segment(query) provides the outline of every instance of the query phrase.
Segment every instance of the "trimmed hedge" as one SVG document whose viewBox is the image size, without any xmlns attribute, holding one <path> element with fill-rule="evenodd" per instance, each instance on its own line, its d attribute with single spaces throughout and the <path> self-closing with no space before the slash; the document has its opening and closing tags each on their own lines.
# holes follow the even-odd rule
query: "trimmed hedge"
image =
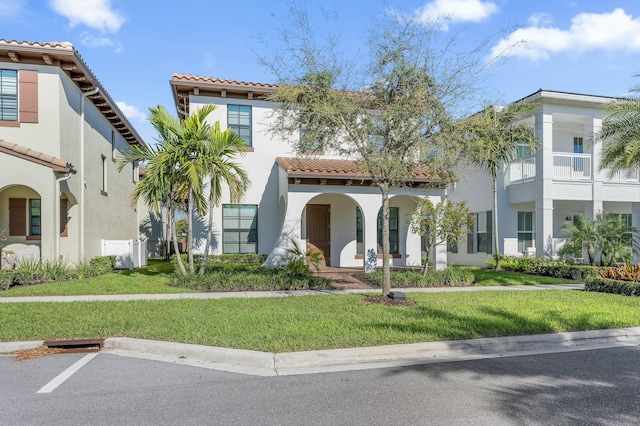
<svg viewBox="0 0 640 426">
<path fill-rule="evenodd" d="M 227 271 L 207 273 L 203 275 L 190 275 L 172 274 L 169 282 L 170 286 L 190 289 L 203 292 L 236 291 L 300 290 L 309 289 L 331 289 L 331 282 L 328 278 L 314 276 L 302 277 L 294 277 L 280 274 L 278 269 L 271 268 L 265 268 L 259 271 L 247 271 L 241 272 L 237 271 L 227 272 Z"/>
<path fill-rule="evenodd" d="M 640 282 L 621 281 L 591 276 L 586 279 L 585 286 L 585 291 L 602 292 L 630 296 L 640 296 Z"/>
<path fill-rule="evenodd" d="M 391 286 L 397 288 L 420 287 L 441 287 L 464 286 L 472 286 L 475 278 L 472 272 L 462 270 L 454 268 L 448 268 L 442 271 L 430 270 L 424 276 L 421 271 L 411 270 L 391 271 Z M 383 278 L 382 270 L 370 273 L 364 274 L 365 279 L 378 286 L 382 286 Z"/>
<path fill-rule="evenodd" d="M 227 264 L 236 265 L 242 264 L 249 265 L 262 265 L 266 260 L 268 256 L 259 254 L 222 254 L 218 255 L 209 255 L 207 259 L 207 268 L 211 265 L 223 265 Z M 203 255 L 199 254 L 194 254 L 194 263 L 199 267 L 202 261 Z M 178 265 L 176 256 L 175 254 L 171 256 L 171 262 L 176 270 L 178 270 Z M 188 255 L 184 253 L 181 256 L 184 264 L 188 265 Z"/>
<path fill-rule="evenodd" d="M 546 258 L 540 258 L 525 256 L 501 256 L 501 261 L 500 263 L 502 270 L 526 273 L 543 276 L 567 279 L 584 280 L 588 277 L 593 276 L 597 273 L 598 267 L 587 265 L 576 264 L 569 261 L 558 261 Z M 488 268 L 495 268 L 496 264 L 495 258 L 487 262 Z"/>
</svg>

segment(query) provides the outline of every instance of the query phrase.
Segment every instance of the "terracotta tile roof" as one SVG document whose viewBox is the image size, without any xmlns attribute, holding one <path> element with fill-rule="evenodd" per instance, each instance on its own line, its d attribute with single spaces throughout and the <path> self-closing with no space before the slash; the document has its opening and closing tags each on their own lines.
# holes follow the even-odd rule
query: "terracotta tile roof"
<svg viewBox="0 0 640 426">
<path fill-rule="evenodd" d="M 10 61 L 16 63 L 34 64 L 60 67 L 74 82 L 82 92 L 87 92 L 97 88 L 101 89 L 98 95 L 89 96 L 100 112 L 129 143 L 138 143 L 144 145 L 144 142 L 133 126 L 73 45 L 68 42 L 36 42 L 0 39 L 0 58 L 4 61 Z"/>
<path fill-rule="evenodd" d="M 277 85 L 270 84 L 249 82 L 228 80 L 210 77 L 176 73 L 177 74 L 173 74 L 173 81 L 180 81 L 198 83 L 203 83 L 221 85 L 235 86 L 239 88 L 275 89 L 277 89 Z"/>
<path fill-rule="evenodd" d="M 370 178 L 363 163 L 356 161 L 350 160 L 313 158 L 279 157 L 275 159 L 280 167 L 287 172 L 290 177 L 319 177 L 341 179 L 349 179 L 353 178 L 369 180 Z M 414 181 L 419 182 L 424 182 L 434 180 L 434 177 L 428 175 L 426 168 L 420 168 L 414 176 Z"/>
<path fill-rule="evenodd" d="M 42 165 L 52 168 L 56 172 L 64 172 L 66 173 L 71 172 L 75 173 L 74 167 L 70 162 L 43 153 L 38 151 L 34 150 L 0 139 L 0 151 L 7 154 L 33 162 Z"/>
</svg>

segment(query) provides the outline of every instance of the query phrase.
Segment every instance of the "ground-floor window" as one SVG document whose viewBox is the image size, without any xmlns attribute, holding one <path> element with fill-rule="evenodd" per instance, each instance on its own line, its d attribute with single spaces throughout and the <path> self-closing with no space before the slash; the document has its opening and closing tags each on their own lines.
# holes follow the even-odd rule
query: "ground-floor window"
<svg viewBox="0 0 640 426">
<path fill-rule="evenodd" d="M 396 207 L 390 207 L 389 226 L 389 232 L 390 254 L 399 254 L 399 209 Z M 356 207 L 356 254 L 364 254 L 363 223 L 362 213 L 359 207 Z M 377 219 L 377 249 L 378 253 L 382 253 L 382 229 L 383 225 L 382 210 L 380 208 Z"/>
<path fill-rule="evenodd" d="M 534 246 L 534 235 L 533 216 L 533 212 L 518 212 L 517 215 L 518 245 L 518 253 L 525 253 L 527 249 Z"/>
<path fill-rule="evenodd" d="M 223 205 L 223 253 L 235 254 L 246 253 L 258 253 L 257 228 L 257 205 Z"/>
<path fill-rule="evenodd" d="M 474 217 L 475 221 L 474 226 L 467 235 L 467 253 L 483 253 L 492 254 L 492 242 L 491 238 L 492 228 L 492 211 L 485 211 L 483 212 L 474 213 Z"/>
<path fill-rule="evenodd" d="M 41 199 L 29 199 L 29 227 L 30 231 L 28 235 L 37 236 L 41 235 Z"/>
</svg>

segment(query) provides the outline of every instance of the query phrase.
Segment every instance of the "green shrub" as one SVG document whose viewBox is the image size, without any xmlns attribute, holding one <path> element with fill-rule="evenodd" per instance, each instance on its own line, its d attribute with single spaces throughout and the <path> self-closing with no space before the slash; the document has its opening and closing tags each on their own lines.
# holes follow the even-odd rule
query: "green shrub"
<svg viewBox="0 0 640 426">
<path fill-rule="evenodd" d="M 591 276 L 585 280 L 585 291 L 601 292 L 608 293 L 631 296 L 640 296 L 640 282 L 625 281 L 621 281 L 610 279 Z"/>
<path fill-rule="evenodd" d="M 207 268 L 212 265 L 228 264 L 235 265 L 241 264 L 252 265 L 262 265 L 266 260 L 268 256 L 259 254 L 221 254 L 219 255 L 209 255 L 207 259 Z M 194 263 L 199 266 L 202 261 L 203 255 L 199 254 L 194 254 Z M 178 270 L 177 258 L 175 254 L 171 256 L 171 261 L 175 269 Z M 188 255 L 184 253 L 181 256 L 184 263 L 186 265 L 188 261 Z"/>
<path fill-rule="evenodd" d="M 184 276 L 180 274 L 175 273 L 170 276 L 169 285 L 204 292 L 231 291 L 275 290 L 324 289 L 331 289 L 331 281 L 323 277 L 309 276 L 301 277 L 279 274 L 277 269 L 271 268 L 269 272 L 264 271 L 256 272 L 215 272 L 202 275 L 197 274 Z"/>
<path fill-rule="evenodd" d="M 593 276 L 597 272 L 598 268 L 587 265 L 576 264 L 572 261 L 558 261 L 546 258 L 541 258 L 526 256 L 501 256 L 501 266 L 502 270 L 526 273 L 543 276 L 547 276 L 566 279 L 583 280 L 589 276 Z M 496 264 L 495 258 L 487 262 L 488 268 L 495 268 Z"/>
<path fill-rule="evenodd" d="M 116 262 L 116 255 L 110 255 L 108 256 L 101 256 L 90 259 L 89 266 L 95 271 L 94 276 L 102 275 L 111 272 L 115 270 Z"/>
<path fill-rule="evenodd" d="M 474 276 L 472 272 L 467 271 L 454 268 L 448 268 L 442 271 L 430 270 L 424 276 L 421 271 L 413 270 L 391 271 L 391 286 L 396 288 L 417 287 L 439 287 L 462 286 L 469 286 L 473 284 Z M 381 271 L 366 274 L 366 278 L 375 285 L 382 286 L 383 276 Z"/>
</svg>

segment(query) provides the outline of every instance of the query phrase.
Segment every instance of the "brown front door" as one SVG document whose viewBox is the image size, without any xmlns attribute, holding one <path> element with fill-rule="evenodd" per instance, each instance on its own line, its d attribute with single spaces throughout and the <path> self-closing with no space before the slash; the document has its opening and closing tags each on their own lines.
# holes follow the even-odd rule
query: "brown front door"
<svg viewBox="0 0 640 426">
<path fill-rule="evenodd" d="M 330 206 L 326 205 L 308 204 L 306 207 L 306 230 L 308 243 L 313 246 L 322 251 L 326 262 L 327 267 L 331 265 L 330 260 Z"/>
</svg>

